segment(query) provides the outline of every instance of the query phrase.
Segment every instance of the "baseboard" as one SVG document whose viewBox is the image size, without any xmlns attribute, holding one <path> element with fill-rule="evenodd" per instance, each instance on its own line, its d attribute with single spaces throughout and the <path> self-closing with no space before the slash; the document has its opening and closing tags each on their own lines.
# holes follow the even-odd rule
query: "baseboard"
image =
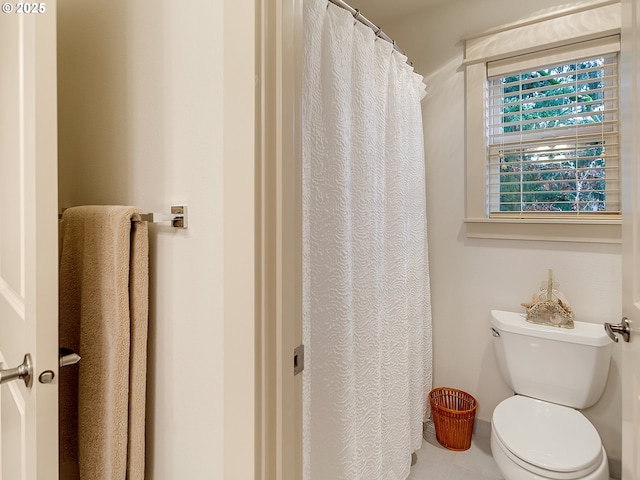
<svg viewBox="0 0 640 480">
<path fill-rule="evenodd" d="M 435 431 L 435 426 L 432 419 L 429 419 L 425 422 L 423 422 L 423 439 L 427 442 L 436 445 L 437 441 Z"/>
<path fill-rule="evenodd" d="M 491 435 L 491 422 L 487 421 L 476 418 L 474 422 L 474 428 L 473 435 L 483 438 L 489 438 Z"/>
<path fill-rule="evenodd" d="M 474 426 L 473 435 L 482 438 L 489 438 L 491 434 L 491 425 L 489 421 L 479 420 L 477 417 L 474 421 Z M 423 439 L 429 443 L 436 442 L 435 426 L 432 419 L 430 419 L 423 423 Z"/>
</svg>

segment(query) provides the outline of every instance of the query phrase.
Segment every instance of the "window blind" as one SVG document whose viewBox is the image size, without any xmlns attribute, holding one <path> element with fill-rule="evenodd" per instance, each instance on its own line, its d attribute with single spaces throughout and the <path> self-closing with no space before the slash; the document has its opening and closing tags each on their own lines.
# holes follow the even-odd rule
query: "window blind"
<svg viewBox="0 0 640 480">
<path fill-rule="evenodd" d="M 498 74 L 491 75 L 491 65 L 488 66 L 488 176 L 488 215 L 492 217 L 620 215 L 620 192 L 618 122 L 618 52 L 596 54 L 566 60 L 566 51 L 560 57 L 552 55 L 525 62 L 525 67 L 510 72 L 504 61 L 499 62 Z M 522 67 L 523 61 L 517 58 L 512 64 Z M 556 63 L 545 63 L 545 59 L 555 59 Z"/>
</svg>

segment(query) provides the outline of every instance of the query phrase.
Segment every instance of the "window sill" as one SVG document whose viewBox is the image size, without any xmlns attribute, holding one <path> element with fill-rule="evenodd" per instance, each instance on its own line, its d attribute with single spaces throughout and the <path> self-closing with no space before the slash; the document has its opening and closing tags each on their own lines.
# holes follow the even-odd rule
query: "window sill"
<svg viewBox="0 0 640 480">
<path fill-rule="evenodd" d="M 622 244 L 622 223 L 620 219 L 600 220 L 578 219 L 485 219 L 467 218 L 464 221 L 466 225 L 466 238 L 513 240 L 591 243 Z"/>
</svg>

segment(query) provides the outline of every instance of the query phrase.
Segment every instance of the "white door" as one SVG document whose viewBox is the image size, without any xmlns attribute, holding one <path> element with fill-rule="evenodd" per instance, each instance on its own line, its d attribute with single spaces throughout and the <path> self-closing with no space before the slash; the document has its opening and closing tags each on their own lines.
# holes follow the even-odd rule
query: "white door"
<svg viewBox="0 0 640 480">
<path fill-rule="evenodd" d="M 621 104 L 621 111 L 623 170 L 623 245 L 623 314 L 629 318 L 631 330 L 629 343 L 620 341 L 616 346 L 622 349 L 622 394 L 623 398 L 622 413 L 622 480 L 640 480 L 640 116 L 640 8 L 637 0 L 623 0 L 623 36 L 621 70 L 621 92 L 624 100 Z"/>
<path fill-rule="evenodd" d="M 30 354 L 33 365 L 32 386 L 28 387 L 20 378 L 0 385 L 0 480 L 54 480 L 58 478 L 58 448 L 57 377 L 50 383 L 41 383 L 38 376 L 47 369 L 58 377 L 57 298 L 58 253 L 57 248 L 57 135 L 56 100 L 56 0 L 47 0 L 43 3 L 2 2 L 0 17 L 0 361 L 3 369 L 14 368 L 21 364 L 26 353 Z"/>
</svg>

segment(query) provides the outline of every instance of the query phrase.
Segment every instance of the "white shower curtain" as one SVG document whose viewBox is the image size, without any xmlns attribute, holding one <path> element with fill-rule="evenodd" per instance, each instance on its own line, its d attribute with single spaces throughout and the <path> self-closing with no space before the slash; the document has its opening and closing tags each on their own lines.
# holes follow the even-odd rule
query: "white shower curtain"
<svg viewBox="0 0 640 480">
<path fill-rule="evenodd" d="M 304 0 L 303 167 L 303 330 L 307 366 L 304 375 L 304 480 L 405 480 L 409 473 L 411 453 L 421 447 L 423 418 L 428 404 L 427 394 L 431 386 L 431 317 L 426 235 L 425 181 L 422 122 L 420 101 L 424 95 L 424 82 L 386 40 L 376 40 L 373 31 L 355 20 L 350 13 L 323 0 Z"/>
</svg>

